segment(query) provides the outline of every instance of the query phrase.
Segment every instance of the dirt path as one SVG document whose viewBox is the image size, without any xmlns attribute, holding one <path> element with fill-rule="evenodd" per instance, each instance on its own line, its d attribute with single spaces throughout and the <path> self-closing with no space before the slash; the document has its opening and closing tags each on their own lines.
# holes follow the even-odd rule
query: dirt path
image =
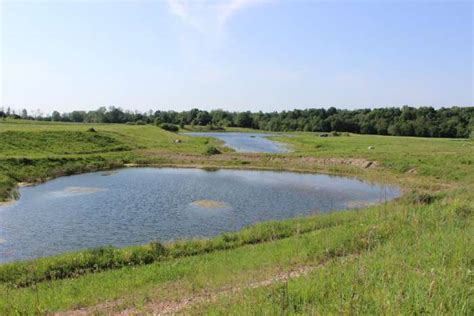
<svg viewBox="0 0 474 316">
<path fill-rule="evenodd" d="M 197 164 L 204 163 L 211 165 L 214 163 L 236 161 L 245 162 L 245 165 L 252 163 L 257 166 L 259 163 L 270 164 L 274 166 L 286 166 L 290 163 L 295 166 L 300 167 L 317 166 L 322 167 L 342 165 L 363 169 L 376 168 L 379 166 L 378 162 L 361 158 L 333 158 L 311 157 L 287 157 L 271 156 L 258 153 L 224 153 L 219 155 L 205 156 L 199 154 L 183 153 L 178 153 L 149 149 L 139 150 L 140 154 L 146 157 L 154 158 L 158 157 L 162 159 L 164 164 L 167 161 L 175 163 L 188 164 Z"/>
<path fill-rule="evenodd" d="M 185 297 L 177 301 L 157 301 L 148 303 L 145 307 L 145 310 L 148 311 L 154 315 L 166 315 L 178 313 L 188 308 L 204 303 L 211 303 L 218 300 L 220 297 L 241 292 L 246 289 L 251 289 L 269 286 L 276 283 L 284 282 L 292 278 L 295 278 L 309 274 L 309 273 L 323 264 L 315 266 L 305 266 L 299 267 L 290 271 L 280 273 L 275 275 L 271 278 L 255 282 L 250 283 L 245 286 L 235 287 L 224 287 L 211 292 L 206 292 L 191 296 Z M 141 313 L 132 307 L 131 309 L 127 309 L 117 314 L 118 315 L 133 315 Z"/>
<path fill-rule="evenodd" d="M 307 275 L 316 269 L 325 265 L 332 260 L 327 260 L 318 264 L 301 266 L 274 275 L 270 278 L 249 283 L 242 286 L 230 286 L 224 287 L 210 291 L 205 290 L 199 293 L 183 297 L 178 300 L 162 300 L 158 299 L 150 301 L 142 308 L 138 309 L 133 307 L 120 311 L 115 310 L 124 302 L 120 300 L 108 302 L 91 307 L 71 311 L 56 313 L 57 316 L 66 316 L 89 315 L 97 314 L 118 315 L 124 316 L 131 315 L 147 314 L 160 315 L 167 315 L 179 313 L 194 306 L 205 303 L 211 303 L 216 301 L 221 297 L 226 295 L 235 294 L 247 289 L 251 289 L 269 286 L 278 283 L 286 282 L 287 280 Z M 355 256 L 347 256 L 346 259 L 349 259 Z"/>
</svg>

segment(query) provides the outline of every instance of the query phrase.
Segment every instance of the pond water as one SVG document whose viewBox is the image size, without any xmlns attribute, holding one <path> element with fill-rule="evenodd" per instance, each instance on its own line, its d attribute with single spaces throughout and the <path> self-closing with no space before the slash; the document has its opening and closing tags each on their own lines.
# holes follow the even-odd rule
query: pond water
<svg viewBox="0 0 474 316">
<path fill-rule="evenodd" d="M 185 133 L 186 135 L 204 137 L 213 137 L 221 140 L 225 142 L 225 146 L 232 148 L 238 152 L 253 152 L 276 153 L 281 153 L 288 152 L 288 148 L 283 144 L 279 142 L 268 139 L 269 136 L 276 136 L 272 134 L 258 133 L 228 132 L 196 132 L 194 133 Z"/>
<path fill-rule="evenodd" d="M 106 173 L 98 172 L 59 178 L 40 185 L 20 188 L 21 198 L 16 203 L 6 206 L 0 206 L 0 262 L 4 262 L 51 255 L 69 251 L 105 245 L 123 246 L 146 243 L 153 240 L 167 241 L 183 238 L 212 236 L 227 231 L 234 231 L 253 223 L 268 220 L 278 220 L 317 213 L 362 206 L 391 199 L 401 194 L 397 188 L 364 182 L 357 179 L 313 174 L 301 174 L 286 172 L 229 170 L 207 171 L 200 169 L 158 168 L 129 168 Z"/>
</svg>

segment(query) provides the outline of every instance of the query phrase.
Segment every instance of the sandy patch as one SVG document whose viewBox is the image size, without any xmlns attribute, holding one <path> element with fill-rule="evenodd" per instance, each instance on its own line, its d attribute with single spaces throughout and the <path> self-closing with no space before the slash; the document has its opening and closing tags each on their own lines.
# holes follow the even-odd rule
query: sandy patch
<svg viewBox="0 0 474 316">
<path fill-rule="evenodd" d="M 64 190 L 64 192 L 72 194 L 87 194 L 105 191 L 107 190 L 103 188 L 93 187 L 66 187 Z"/>
<path fill-rule="evenodd" d="M 16 200 L 12 199 L 11 200 L 7 200 L 7 201 L 0 202 L 0 207 L 4 207 L 12 205 L 16 203 Z"/>
<path fill-rule="evenodd" d="M 347 208 L 363 208 L 370 207 L 368 206 L 375 204 L 372 202 L 366 201 L 360 200 L 362 201 L 351 201 L 347 203 Z"/>
<path fill-rule="evenodd" d="M 143 155 L 153 157 L 160 157 L 163 162 L 168 161 L 174 165 L 181 164 L 194 164 L 192 165 L 224 162 L 231 161 L 235 161 L 247 164 L 254 163 L 258 165 L 264 164 L 269 167 L 294 166 L 295 168 L 302 167 L 306 168 L 313 166 L 332 166 L 341 165 L 365 169 L 371 169 L 379 167 L 379 162 L 358 158 L 331 158 L 309 157 L 282 157 L 277 155 L 257 153 L 224 153 L 220 155 L 204 156 L 198 154 L 174 153 L 147 149 L 140 151 Z M 137 165 L 131 164 L 125 166 L 135 166 Z M 267 165 L 269 163 L 272 165 Z"/>
<path fill-rule="evenodd" d="M 219 201 L 211 200 L 198 200 L 191 203 L 192 205 L 197 206 L 203 208 L 226 208 L 230 206 L 227 203 Z"/>
<path fill-rule="evenodd" d="M 29 182 L 19 182 L 18 185 L 18 187 L 26 187 L 35 185 L 35 183 Z"/>
<path fill-rule="evenodd" d="M 123 165 L 126 167 L 138 167 L 141 165 L 134 163 L 128 163 Z"/>
</svg>

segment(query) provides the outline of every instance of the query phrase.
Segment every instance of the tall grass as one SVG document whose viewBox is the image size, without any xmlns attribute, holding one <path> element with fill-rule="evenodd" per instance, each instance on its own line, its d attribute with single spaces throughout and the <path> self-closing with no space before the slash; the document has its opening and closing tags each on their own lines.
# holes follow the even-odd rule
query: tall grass
<svg viewBox="0 0 474 316">
<path fill-rule="evenodd" d="M 212 239 L 186 240 L 178 241 L 164 245 L 158 242 L 152 242 L 146 245 L 121 248 L 116 248 L 111 246 L 92 249 L 32 260 L 11 263 L 0 265 L 0 283 L 15 287 L 24 287 L 42 281 L 77 277 L 84 274 L 97 272 L 129 266 L 134 266 L 148 264 L 159 261 L 201 254 L 221 250 L 231 249 L 245 245 L 272 241 L 341 224 L 351 220 L 355 215 L 343 215 L 339 213 L 334 213 L 307 218 L 300 218 L 279 222 L 269 222 L 259 223 L 248 227 L 238 232 L 229 232 Z M 35 274 L 31 273 L 31 267 L 35 267 Z"/>
<path fill-rule="evenodd" d="M 474 205 L 461 198 L 452 197 L 441 200 L 430 205 L 411 206 L 405 210 L 384 215 L 383 227 L 385 241 L 377 243 L 370 250 L 350 260 L 343 258 L 314 270 L 309 276 L 297 278 L 281 284 L 247 290 L 238 295 L 221 297 L 220 301 L 195 307 L 193 312 L 197 314 L 207 313 L 215 315 L 233 314 L 239 315 L 364 314 L 376 315 L 385 314 L 406 314 L 472 315 L 474 308 L 472 293 L 472 263 L 474 259 L 474 253 L 472 249 L 474 232 L 473 219 Z"/>
</svg>

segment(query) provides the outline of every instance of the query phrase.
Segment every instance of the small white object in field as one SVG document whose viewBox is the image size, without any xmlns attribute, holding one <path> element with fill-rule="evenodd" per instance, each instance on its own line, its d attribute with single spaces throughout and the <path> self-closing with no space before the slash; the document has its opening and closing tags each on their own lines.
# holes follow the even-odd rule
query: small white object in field
<svg viewBox="0 0 474 316">
<path fill-rule="evenodd" d="M 177 139 L 173 142 L 177 143 L 181 143 L 182 141 L 179 139 Z"/>
<path fill-rule="evenodd" d="M 368 149 L 371 150 L 375 149 L 375 147 L 373 146 L 369 146 Z"/>
</svg>

